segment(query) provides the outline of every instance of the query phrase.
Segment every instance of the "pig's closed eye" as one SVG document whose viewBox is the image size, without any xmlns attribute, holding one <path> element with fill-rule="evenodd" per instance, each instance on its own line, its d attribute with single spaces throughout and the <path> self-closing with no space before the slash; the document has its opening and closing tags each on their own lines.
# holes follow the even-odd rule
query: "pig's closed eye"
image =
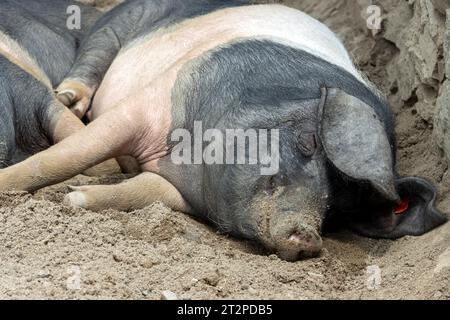
<svg viewBox="0 0 450 320">
<path fill-rule="evenodd" d="M 317 141 L 317 137 L 315 133 L 304 133 L 300 135 L 299 140 L 299 148 L 302 154 L 307 157 L 312 157 L 315 153 L 317 149 L 318 145 Z"/>
</svg>

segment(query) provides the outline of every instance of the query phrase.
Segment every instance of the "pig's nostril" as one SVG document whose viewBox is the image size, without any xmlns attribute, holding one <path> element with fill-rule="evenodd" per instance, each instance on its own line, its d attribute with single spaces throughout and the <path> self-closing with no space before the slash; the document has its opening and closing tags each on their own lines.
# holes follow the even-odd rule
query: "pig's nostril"
<svg viewBox="0 0 450 320">
<path fill-rule="evenodd" d="M 292 247 L 293 251 L 296 251 L 300 258 L 305 257 L 312 257 L 318 255 L 322 248 L 322 240 L 320 236 L 315 232 L 295 232 L 291 234 L 288 238 L 288 242 L 290 247 Z"/>
<path fill-rule="evenodd" d="M 279 257 L 284 260 L 289 261 L 296 261 L 300 259 L 311 258 L 316 256 L 322 251 L 322 239 L 317 228 L 305 222 L 289 221 L 285 223 L 271 226 L 271 246 L 276 250 Z"/>
</svg>

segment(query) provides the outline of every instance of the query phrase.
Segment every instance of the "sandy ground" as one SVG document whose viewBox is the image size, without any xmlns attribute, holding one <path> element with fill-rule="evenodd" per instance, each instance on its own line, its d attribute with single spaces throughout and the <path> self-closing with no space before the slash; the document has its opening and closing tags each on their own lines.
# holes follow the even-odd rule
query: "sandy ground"
<svg viewBox="0 0 450 320">
<path fill-rule="evenodd" d="M 91 298 L 96 299 L 107 298 L 161 299 L 163 291 L 170 290 L 180 298 L 191 299 L 243 299 L 247 298 L 280 299 L 364 299 L 377 298 L 400 299 L 450 299 L 450 223 L 420 238 L 407 237 L 397 241 L 383 241 L 361 238 L 348 233 L 340 233 L 326 237 L 320 258 L 290 263 L 268 255 L 253 244 L 228 238 L 181 213 L 174 212 L 157 203 L 145 209 L 128 213 L 109 210 L 99 213 L 69 208 L 61 204 L 62 197 L 68 192 L 67 185 L 79 185 L 93 183 L 116 183 L 125 177 L 90 178 L 79 176 L 65 183 L 42 190 L 33 195 L 25 193 L 9 193 L 0 195 L 0 298 Z M 384 67 L 394 55 L 389 44 L 374 46 L 364 33 L 348 26 L 352 20 L 350 8 L 341 8 L 338 14 L 330 5 L 317 8 L 314 1 L 286 1 L 314 14 L 337 31 L 364 72 L 385 91 L 398 117 L 398 169 L 401 174 L 420 175 L 429 178 L 438 185 L 440 192 L 439 208 L 450 213 L 450 178 L 447 166 L 431 137 L 432 127 L 408 102 L 401 102 L 389 86 Z"/>
</svg>

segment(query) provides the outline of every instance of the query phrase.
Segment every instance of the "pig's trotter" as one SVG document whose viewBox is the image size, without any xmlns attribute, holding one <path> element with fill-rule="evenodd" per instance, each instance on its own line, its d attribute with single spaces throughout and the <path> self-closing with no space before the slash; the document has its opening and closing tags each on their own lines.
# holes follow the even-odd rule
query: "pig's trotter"
<svg viewBox="0 0 450 320">
<path fill-rule="evenodd" d="M 126 181 L 116 185 L 103 185 L 76 187 L 71 187 L 72 192 L 67 195 L 64 200 L 64 204 L 74 207 L 78 207 L 94 211 L 100 211 L 106 209 L 115 209 L 121 211 L 129 211 L 143 208 L 155 202 L 160 201 L 170 208 L 174 210 L 188 213 L 192 213 L 192 209 L 179 192 L 172 184 L 160 176 L 152 173 L 146 172 Z"/>
<path fill-rule="evenodd" d="M 81 118 L 85 115 L 89 108 L 94 91 L 95 90 L 80 81 L 75 80 L 67 79 L 56 89 L 57 99 L 66 106 L 79 118 Z"/>
</svg>

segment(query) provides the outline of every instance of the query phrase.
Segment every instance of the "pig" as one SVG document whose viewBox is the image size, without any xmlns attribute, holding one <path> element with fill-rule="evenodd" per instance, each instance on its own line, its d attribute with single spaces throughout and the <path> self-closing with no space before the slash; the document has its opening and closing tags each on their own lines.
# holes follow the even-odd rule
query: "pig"
<svg viewBox="0 0 450 320">
<path fill-rule="evenodd" d="M 60 141 L 72 133 L 84 127 L 83 123 L 69 111 L 56 97 L 53 88 L 60 84 L 74 62 L 77 48 L 84 34 L 100 16 L 100 12 L 92 8 L 72 1 L 62 0 L 53 1 L 47 0 L 42 1 L 32 0 L 27 1 L 7 0 L 0 2 L 0 66 L 1 72 L 0 79 L 0 168 L 4 168 L 20 162 L 32 155 L 47 148 L 51 145 Z M 66 25 L 67 17 L 66 11 L 72 5 L 77 5 L 83 18 L 79 29 L 69 30 Z"/>
<path fill-rule="evenodd" d="M 185 0 L 134 0 L 123 3 L 100 18 L 83 42 L 72 68 L 57 90 L 59 99 L 79 117 L 88 116 L 91 124 L 52 147 L 0 172 L 0 190 L 17 189 L 31 191 L 65 180 L 96 164 L 111 158 L 132 157 L 142 172 L 118 185 L 74 186 L 63 202 L 68 205 L 93 210 L 111 208 L 126 211 L 144 207 L 156 201 L 161 201 L 171 208 L 194 215 L 225 233 L 260 243 L 283 259 L 290 261 L 317 256 L 323 247 L 322 236 L 339 224 L 369 237 L 394 239 L 407 235 L 420 235 L 444 223 L 447 217 L 435 208 L 436 190 L 428 181 L 415 177 L 399 177 L 395 172 L 395 150 L 394 117 L 386 102 L 374 87 L 356 69 L 343 45 L 331 30 L 303 12 L 277 4 L 252 5 L 244 1 Z M 244 133 L 244 142 L 239 146 L 234 136 L 230 145 L 237 144 L 228 161 L 207 161 L 188 151 L 200 147 L 200 157 L 213 148 L 216 154 L 225 154 L 229 145 L 221 139 L 230 131 Z M 263 133 L 257 139 L 260 149 L 270 149 L 269 161 L 255 160 L 250 147 L 252 133 Z M 246 161 L 237 161 L 240 151 Z M 201 138 L 188 140 L 187 136 Z"/>
</svg>

